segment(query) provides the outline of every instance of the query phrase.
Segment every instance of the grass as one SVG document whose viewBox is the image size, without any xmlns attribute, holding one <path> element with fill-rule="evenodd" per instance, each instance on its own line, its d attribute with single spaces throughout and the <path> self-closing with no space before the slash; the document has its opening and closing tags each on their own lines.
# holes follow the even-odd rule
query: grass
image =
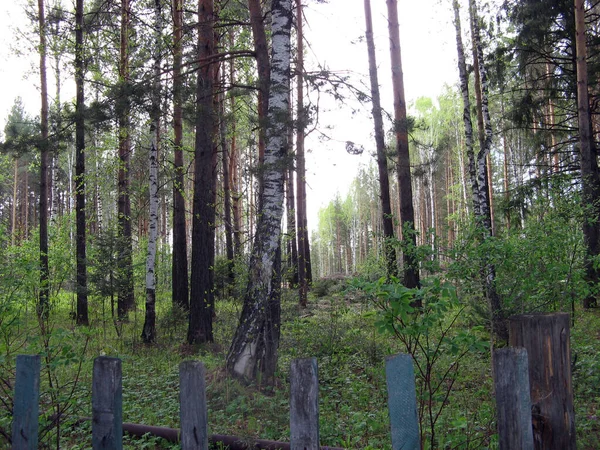
<svg viewBox="0 0 600 450">
<path fill-rule="evenodd" d="M 2 330 L 0 380 L 12 380 L 15 354 L 45 352 L 49 354 L 48 364 L 42 375 L 42 409 L 47 420 L 57 402 L 66 406 L 65 419 L 60 431 L 60 449 L 82 449 L 91 447 L 91 426 L 89 422 L 76 423 L 75 418 L 91 416 L 91 378 L 93 358 L 103 354 L 121 358 L 123 365 L 123 421 L 178 428 L 178 364 L 185 359 L 199 359 L 206 365 L 209 433 L 289 441 L 289 368 L 292 358 L 316 357 L 319 365 L 320 400 L 320 432 L 322 445 L 337 446 L 352 449 L 391 449 L 384 370 L 385 356 L 399 351 L 399 345 L 390 336 L 377 334 L 370 304 L 364 298 L 338 288 L 318 297 L 312 297 L 308 310 L 298 311 L 295 293 L 285 290 L 282 306 L 282 327 L 277 381 L 272 388 L 244 387 L 224 373 L 224 361 L 241 309 L 239 300 L 217 300 L 216 344 L 194 347 L 185 346 L 186 318 L 180 313 L 170 314 L 170 303 L 165 299 L 159 302 L 158 321 L 159 344 L 149 347 L 142 344 L 139 336 L 143 322 L 143 311 L 134 312 L 118 338 L 111 320 L 104 325 L 99 299 L 92 300 L 92 326 L 88 329 L 77 329 L 70 318 L 71 298 L 63 297 L 53 310 L 53 330 L 48 345 L 44 344 L 34 319 L 29 318 Z M 439 423 L 439 448 L 462 449 L 497 448 L 495 436 L 495 417 L 489 355 L 472 354 L 462 361 L 459 375 Z M 578 445 L 581 449 L 600 448 L 600 422 L 597 416 L 600 398 L 600 314 L 598 310 L 578 312 L 572 332 L 573 369 Z M 125 449 L 166 449 L 178 447 L 147 435 L 143 438 L 125 437 Z M 44 436 L 47 448 L 58 448 L 55 428 Z M 0 428 L 9 429 L 11 418 L 5 408 L 0 410 Z M 11 391 L 6 388 L 0 395 L 7 401 Z M 0 448 L 9 448 L 6 442 L 0 435 Z M 81 366 L 80 375 L 76 376 L 79 362 Z M 55 390 L 50 389 L 50 378 Z"/>
</svg>

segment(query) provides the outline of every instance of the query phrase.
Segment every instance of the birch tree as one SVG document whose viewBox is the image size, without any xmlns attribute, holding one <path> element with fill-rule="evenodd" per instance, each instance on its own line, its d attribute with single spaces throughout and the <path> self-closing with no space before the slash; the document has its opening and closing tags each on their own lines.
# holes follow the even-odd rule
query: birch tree
<svg viewBox="0 0 600 450">
<path fill-rule="evenodd" d="M 292 9 L 291 0 L 273 0 L 271 5 L 272 23 L 272 49 L 268 113 L 267 120 L 265 158 L 262 172 L 263 182 L 258 220 L 249 267 L 249 279 L 246 289 L 241 317 L 227 357 L 227 368 L 232 375 L 246 381 L 256 380 L 260 373 L 264 375 L 263 380 L 269 380 L 275 372 L 279 339 L 280 307 L 280 288 L 276 271 L 277 256 L 280 252 L 281 221 L 283 213 L 284 175 L 288 150 L 289 101 L 290 53 L 290 32 L 292 20 Z"/>
<path fill-rule="evenodd" d="M 161 90 L 160 79 L 162 15 L 161 8 L 161 0 L 155 0 L 154 7 L 155 18 L 154 23 L 154 32 L 155 36 L 153 54 L 153 78 L 151 96 L 150 127 L 149 172 L 149 209 L 148 244 L 146 266 L 146 301 L 145 320 L 142 333 L 142 339 L 144 343 L 149 344 L 155 342 L 156 338 L 156 279 L 155 275 L 156 257 L 156 246 L 158 231 L 158 212 L 159 206 L 158 183 L 158 154 L 160 119 L 160 98 Z"/>
</svg>

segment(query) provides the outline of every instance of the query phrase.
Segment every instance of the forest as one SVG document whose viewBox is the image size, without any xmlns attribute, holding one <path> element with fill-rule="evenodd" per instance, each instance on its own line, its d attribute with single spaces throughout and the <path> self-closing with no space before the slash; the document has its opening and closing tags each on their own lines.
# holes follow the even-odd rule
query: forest
<svg viewBox="0 0 600 450">
<path fill-rule="evenodd" d="M 569 448 L 600 449 L 600 317 L 598 307 L 600 280 L 600 3 L 593 0 L 441 0 L 436 4 L 451 16 L 456 53 L 456 84 L 445 86 L 440 95 L 406 102 L 401 51 L 399 17 L 404 2 L 385 0 L 385 29 L 375 29 L 370 0 L 348 2 L 364 11 L 361 38 L 355 53 L 369 75 L 362 83 L 327 68 L 305 70 L 311 48 L 324 43 L 307 41 L 305 7 L 317 9 L 329 0 L 30 0 L 22 4 L 28 20 L 19 31 L 18 57 L 35 53 L 35 89 L 39 87 L 39 113 L 31 114 L 17 96 L 0 135 L 0 448 L 11 448 L 17 354 L 41 356 L 39 448 L 90 449 L 92 359 L 105 354 L 123 360 L 123 421 L 176 428 L 179 424 L 178 363 L 198 359 L 205 365 L 210 433 L 289 442 L 290 363 L 297 358 L 318 358 L 320 444 L 351 449 L 392 449 L 384 367 L 388 355 L 409 353 L 414 365 L 421 449 L 499 449 L 493 371 L 494 350 L 508 346 L 511 319 L 517 315 L 568 313 L 570 320 L 570 367 L 575 423 Z M 306 139 L 320 130 L 321 96 L 348 110 L 357 107 L 370 111 L 370 134 L 359 144 L 346 141 L 344 158 L 369 152 L 370 162 L 359 167 L 348 192 L 339 193 L 318 211 L 317 223 L 308 223 L 306 161 L 318 155 L 306 149 Z M 124 448 L 180 449 L 178 444 L 148 434 L 124 437 Z"/>
</svg>

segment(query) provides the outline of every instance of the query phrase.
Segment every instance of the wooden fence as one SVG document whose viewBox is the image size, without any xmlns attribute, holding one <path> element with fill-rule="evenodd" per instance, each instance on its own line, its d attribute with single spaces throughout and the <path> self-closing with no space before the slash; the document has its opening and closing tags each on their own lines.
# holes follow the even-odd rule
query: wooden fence
<svg viewBox="0 0 600 450">
<path fill-rule="evenodd" d="M 569 314 L 514 316 L 510 322 L 510 344 L 515 346 L 495 351 L 493 357 L 500 448 L 508 450 L 527 449 L 575 450 L 575 433 L 570 370 L 569 325 Z M 185 361 L 180 364 L 180 430 L 173 430 L 183 450 L 208 450 L 210 442 L 220 441 L 231 449 L 342 450 L 319 446 L 319 419 L 317 362 L 315 358 L 293 360 L 291 365 L 290 380 L 290 443 L 258 440 L 251 444 L 236 441 L 230 437 L 208 435 L 204 365 L 197 361 Z M 122 419 L 122 370 L 120 358 L 99 357 L 94 360 L 92 387 L 92 449 L 97 450 L 121 450 L 124 426 Z M 410 355 L 400 354 L 386 359 L 386 372 L 392 444 L 393 449 L 417 450 L 421 448 L 417 411 L 417 403 L 412 359 Z M 19 355 L 17 359 L 12 432 L 12 450 L 35 450 L 38 446 L 38 433 L 40 362 L 40 356 Z M 149 426 L 164 436 L 169 429 Z"/>
</svg>

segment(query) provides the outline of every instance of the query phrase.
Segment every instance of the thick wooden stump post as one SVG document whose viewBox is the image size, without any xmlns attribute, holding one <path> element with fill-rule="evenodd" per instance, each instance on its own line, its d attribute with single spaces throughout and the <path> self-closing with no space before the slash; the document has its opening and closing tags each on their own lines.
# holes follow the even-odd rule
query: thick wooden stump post
<svg viewBox="0 0 600 450">
<path fill-rule="evenodd" d="M 208 450 L 208 433 L 206 399 L 205 380 L 205 369 L 202 363 L 198 361 L 184 361 L 179 365 L 180 388 L 180 414 L 181 442 L 182 450 Z"/>
<path fill-rule="evenodd" d="M 40 363 L 40 355 L 18 355 L 16 359 L 16 376 L 14 394 L 14 401 L 12 431 L 12 450 L 37 450 L 38 446 L 39 399 Z"/>
<path fill-rule="evenodd" d="M 386 358 L 386 373 L 388 396 L 388 405 L 391 429 L 392 446 L 393 450 L 420 450 L 420 435 L 417 408 L 415 380 L 412 357 L 406 353 Z"/>
<path fill-rule="evenodd" d="M 494 351 L 494 367 L 496 400 L 497 418 L 500 450 L 533 450 L 533 440 L 531 414 L 531 406 L 528 367 L 528 361 L 527 350 L 523 348 L 503 348 Z"/>
<path fill-rule="evenodd" d="M 117 358 L 99 357 L 94 360 L 92 387 L 92 444 L 93 450 L 122 450 L 122 375 L 121 360 Z"/>
<path fill-rule="evenodd" d="M 316 358 L 294 359 L 291 364 L 290 383 L 290 446 L 291 450 L 319 450 L 320 446 L 319 441 L 319 418 L 318 395 L 318 375 L 317 362 Z"/>
<path fill-rule="evenodd" d="M 509 319 L 509 344 L 514 347 L 524 347 L 528 353 L 528 359 L 534 444 L 536 450 L 576 450 L 576 444 L 571 369 L 571 363 L 569 313 L 555 313 L 553 314 L 531 314 L 514 316 Z"/>
</svg>

